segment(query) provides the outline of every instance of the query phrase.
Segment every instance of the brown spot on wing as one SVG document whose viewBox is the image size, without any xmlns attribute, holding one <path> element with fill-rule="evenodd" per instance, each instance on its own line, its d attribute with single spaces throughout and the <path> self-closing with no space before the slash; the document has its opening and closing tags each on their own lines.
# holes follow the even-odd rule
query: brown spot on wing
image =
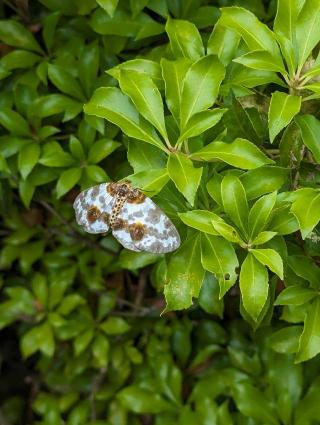
<svg viewBox="0 0 320 425">
<path fill-rule="evenodd" d="M 127 197 L 127 202 L 133 204 L 140 204 L 144 202 L 146 197 L 145 196 L 143 193 L 136 189 L 132 189 L 132 191 L 130 191 Z"/>
<path fill-rule="evenodd" d="M 92 223 L 99 219 L 101 217 L 102 213 L 96 206 L 92 206 L 91 208 L 90 206 L 87 212 L 87 220 L 90 222 L 88 223 Z"/>
<path fill-rule="evenodd" d="M 119 217 L 115 217 L 111 224 L 110 225 L 113 230 L 116 230 L 125 229 L 127 225 L 126 221 Z"/>
<path fill-rule="evenodd" d="M 138 222 L 138 223 L 129 224 L 128 229 L 132 240 L 137 241 L 141 241 L 146 233 L 146 228 L 144 224 Z"/>
</svg>

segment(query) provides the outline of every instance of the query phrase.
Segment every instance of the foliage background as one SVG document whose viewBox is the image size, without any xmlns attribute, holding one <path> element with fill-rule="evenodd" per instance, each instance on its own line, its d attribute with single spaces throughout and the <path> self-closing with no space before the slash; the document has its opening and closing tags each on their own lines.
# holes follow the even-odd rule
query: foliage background
<svg viewBox="0 0 320 425">
<path fill-rule="evenodd" d="M 0 424 L 82 425 L 169 424 L 250 424 L 319 424 L 320 281 L 318 224 L 320 217 L 319 172 L 320 151 L 319 126 L 320 64 L 319 60 L 320 8 L 318 0 L 289 0 L 265 2 L 258 0 L 217 1 L 195 0 L 15 0 L 4 0 L 0 6 L 0 126 L 1 294 L 0 313 L 1 343 Z M 165 256 L 125 251 L 110 235 L 100 237 L 85 234 L 75 224 L 72 202 L 79 191 L 96 183 L 128 177 L 136 186 L 146 191 L 176 224 L 184 242 L 178 252 Z"/>
</svg>

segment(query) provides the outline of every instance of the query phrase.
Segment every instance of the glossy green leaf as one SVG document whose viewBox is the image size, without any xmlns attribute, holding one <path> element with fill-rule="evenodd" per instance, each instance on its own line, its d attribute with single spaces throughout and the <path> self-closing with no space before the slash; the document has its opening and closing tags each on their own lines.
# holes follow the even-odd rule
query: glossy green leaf
<svg viewBox="0 0 320 425">
<path fill-rule="evenodd" d="M 230 174 L 225 176 L 222 181 L 221 188 L 221 193 L 223 204 L 224 209 L 227 214 L 232 220 L 237 227 L 242 231 L 244 235 L 247 235 L 248 225 L 248 218 L 249 212 L 247 200 L 245 191 L 243 185 L 237 177 Z"/>
<path fill-rule="evenodd" d="M 164 287 L 164 292 L 167 305 L 165 311 L 186 309 L 192 305 L 193 297 L 198 297 L 204 277 L 205 273 L 201 265 L 200 242 L 200 235 L 197 233 L 188 238 L 177 252 L 173 254 L 169 263 L 167 271 L 168 280 Z"/>
<path fill-rule="evenodd" d="M 310 283 L 313 288 L 319 288 L 320 278 L 320 268 L 316 265 L 312 259 L 307 257 L 303 255 L 291 255 L 287 257 L 287 262 L 289 266 L 294 272 L 296 275 L 301 277 Z"/>
<path fill-rule="evenodd" d="M 109 317 L 109 318 L 100 324 L 100 328 L 108 335 L 116 335 L 125 333 L 129 331 L 130 327 L 126 320 L 120 317 Z"/>
<path fill-rule="evenodd" d="M 152 124 L 159 132 L 165 140 L 168 140 L 164 119 L 164 112 L 162 99 L 160 93 L 157 88 L 152 79 L 138 72 L 122 69 L 120 72 L 120 86 L 123 92 L 129 96 L 142 116 Z"/>
<path fill-rule="evenodd" d="M 89 44 L 83 48 L 79 61 L 79 78 L 84 89 L 86 96 L 89 97 L 92 93 L 93 88 L 95 87 L 96 81 L 97 76 L 99 68 L 99 48 L 98 43 L 94 42 Z"/>
<path fill-rule="evenodd" d="M 200 159 L 207 161 L 211 161 L 220 160 L 236 167 L 244 169 L 250 169 L 257 168 L 263 165 L 273 163 L 273 161 L 266 156 L 257 146 L 247 140 L 239 138 L 230 143 L 226 143 L 218 141 L 212 142 L 190 156 L 191 158 Z"/>
<path fill-rule="evenodd" d="M 219 216 L 214 213 L 210 211 L 202 210 L 194 210 L 183 213 L 179 213 L 180 219 L 188 226 L 201 231 L 213 235 L 218 235 L 218 232 L 213 229 L 212 220 L 219 220 Z"/>
<path fill-rule="evenodd" d="M 169 175 L 171 179 L 174 183 L 179 191 L 183 194 L 190 204 L 193 206 L 198 187 L 200 183 L 202 172 L 202 168 L 195 168 L 191 160 L 181 153 L 171 153 L 168 158 L 168 162 L 167 166 Z"/>
<path fill-rule="evenodd" d="M 253 51 L 241 56 L 236 58 L 234 61 L 243 65 L 249 68 L 278 72 L 285 74 L 286 73 L 285 68 L 278 63 L 274 61 L 274 58 L 272 54 L 266 51 Z"/>
<path fill-rule="evenodd" d="M 173 19 L 169 18 L 166 23 L 166 31 L 168 35 L 170 42 L 170 46 L 172 51 L 176 57 L 185 57 L 194 60 L 196 60 L 204 56 L 204 49 L 201 37 L 198 30 L 196 26 L 190 22 L 186 21 Z"/>
<path fill-rule="evenodd" d="M 199 296 L 199 304 L 203 310 L 207 313 L 211 314 L 215 314 L 220 317 L 223 317 L 224 303 L 223 299 L 219 299 L 219 284 L 217 279 L 211 274 L 207 273 L 204 280 Z"/>
<path fill-rule="evenodd" d="M 134 187 L 136 187 L 145 192 L 148 197 L 153 196 L 160 192 L 165 185 L 167 184 L 170 179 L 166 168 L 161 168 L 159 169 L 153 169 L 141 171 L 137 173 L 128 176 L 128 180 L 130 180 Z"/>
<path fill-rule="evenodd" d="M 218 58 L 212 55 L 208 55 L 195 62 L 189 69 L 186 74 L 181 95 L 180 118 L 180 125 L 181 131 L 183 131 L 191 117 L 197 113 L 207 109 L 213 105 L 218 95 L 220 85 L 225 75 L 225 69 L 218 59 Z"/>
<path fill-rule="evenodd" d="M 100 162 L 105 158 L 108 156 L 120 146 L 120 143 L 110 139 L 100 139 L 91 146 L 88 157 L 88 162 L 94 164 L 96 164 Z"/>
<path fill-rule="evenodd" d="M 277 232 L 269 231 L 263 231 L 259 233 L 258 234 L 254 239 L 252 242 L 253 247 L 254 246 L 257 245 L 261 245 L 266 243 L 270 240 L 275 236 L 277 235 Z"/>
<path fill-rule="evenodd" d="M 104 118 L 119 126 L 126 135 L 143 141 L 149 143 L 162 149 L 164 148 L 154 129 L 145 119 L 141 117 L 136 109 L 127 96 L 121 93 L 119 89 L 113 88 L 99 88 L 94 94 L 89 103 L 85 105 L 84 109 L 86 113 Z"/>
<path fill-rule="evenodd" d="M 74 97 L 80 100 L 84 100 L 84 95 L 83 95 L 81 87 L 75 78 L 67 71 L 63 67 L 56 65 L 49 64 L 48 69 L 48 74 L 49 78 L 54 85 L 60 90 L 64 93 Z"/>
<path fill-rule="evenodd" d="M 173 406 L 167 401 L 158 394 L 153 391 L 133 385 L 132 385 L 125 388 L 119 392 L 117 396 L 121 403 L 125 407 L 131 411 L 137 413 L 157 413 L 169 410 L 172 410 Z"/>
<path fill-rule="evenodd" d="M 216 236 L 210 236 L 206 234 L 201 234 L 201 258 L 202 266 L 208 271 L 214 274 L 219 283 L 220 289 L 220 298 L 222 298 L 225 294 L 234 284 L 237 278 L 236 270 L 239 264 L 232 244 L 223 238 Z"/>
<path fill-rule="evenodd" d="M 310 188 L 303 188 L 298 191 L 296 200 L 292 203 L 291 211 L 295 216 L 297 218 L 303 239 L 305 239 L 313 229 L 318 223 L 320 219 L 320 193 L 318 190 Z"/>
<path fill-rule="evenodd" d="M 290 123 L 294 116 L 300 111 L 301 103 L 301 96 L 295 96 L 280 92 L 273 92 L 272 95 L 268 114 L 269 132 L 271 143 L 272 143 L 279 132 Z"/>
<path fill-rule="evenodd" d="M 264 230 L 266 225 L 267 224 L 276 201 L 276 192 L 272 192 L 272 193 L 265 195 L 256 201 L 252 207 L 249 214 L 248 223 L 249 228 L 250 238 L 256 238 L 257 234 Z"/>
<path fill-rule="evenodd" d="M 23 147 L 19 153 L 18 160 L 18 164 L 19 170 L 24 180 L 27 176 L 28 176 L 38 161 L 40 154 L 40 146 L 36 143 L 31 143 Z"/>
<path fill-rule="evenodd" d="M 138 141 L 133 140 L 129 142 L 127 155 L 129 163 L 136 173 L 143 171 L 147 171 L 150 169 L 160 169 L 166 166 L 166 157 L 164 153 L 159 151 L 156 147 L 152 146 L 153 145 L 142 144 Z"/>
<path fill-rule="evenodd" d="M 296 353 L 298 349 L 299 341 L 300 336 L 302 332 L 302 326 L 289 326 L 281 329 L 273 333 L 268 339 L 269 344 L 276 352 L 285 354 L 286 353 L 290 354 L 291 353 Z"/>
<path fill-rule="evenodd" d="M 296 357 L 296 362 L 300 362 L 308 360 L 313 357 L 317 355 L 320 351 L 320 333 L 318 324 L 320 319 L 320 297 L 318 296 L 309 306 L 307 310 L 304 324 L 304 328 L 299 342 L 299 348 Z"/>
<path fill-rule="evenodd" d="M 318 136 L 320 129 L 320 121 L 315 117 L 311 115 L 300 115 L 295 118 L 295 121 L 300 129 L 303 142 L 312 153 L 316 161 L 320 164 L 320 146 Z"/>
<path fill-rule="evenodd" d="M 115 11 L 117 7 L 118 3 L 119 0 L 96 0 L 99 5 L 100 6 L 111 16 L 109 17 L 113 17 Z"/>
<path fill-rule="evenodd" d="M 30 136 L 30 132 L 29 127 L 27 122 L 21 115 L 14 111 L 7 108 L 1 108 L 0 115 L 0 124 L 10 132 L 14 135 L 21 136 Z"/>
<path fill-rule="evenodd" d="M 218 233 L 220 235 L 225 239 L 232 243 L 243 244 L 243 242 L 235 228 L 227 223 L 222 219 L 218 217 L 218 221 L 217 219 L 213 219 L 212 222 L 213 227 Z"/>
<path fill-rule="evenodd" d="M 267 270 L 255 257 L 250 251 L 242 264 L 240 274 L 240 287 L 243 305 L 245 309 L 254 320 L 257 320 L 267 300 L 269 288 L 268 287 L 268 274 Z"/>
<path fill-rule="evenodd" d="M 99 368 L 103 368 L 107 366 L 108 362 L 108 358 L 110 345 L 108 340 L 105 336 L 100 333 L 94 338 L 92 345 L 92 352 L 94 359 L 94 363 L 95 367 Z"/>
<path fill-rule="evenodd" d="M 268 249 L 250 249 L 250 253 L 252 253 L 257 260 L 262 264 L 266 266 L 272 271 L 278 275 L 280 279 L 283 279 L 283 262 L 281 257 L 275 250 L 267 248 Z"/>
<path fill-rule="evenodd" d="M 301 305 L 306 303 L 315 297 L 317 293 L 313 289 L 300 285 L 294 285 L 286 288 L 280 293 L 275 302 L 275 305 Z"/>
<path fill-rule="evenodd" d="M 42 52 L 41 48 L 32 34 L 20 23 L 16 21 L 11 19 L 12 20 L 0 20 L 0 40 L 9 45 L 18 47 L 29 50 L 38 52 Z"/>
<path fill-rule="evenodd" d="M 296 36 L 298 48 L 299 56 L 299 69 L 301 69 L 303 65 L 314 48 L 320 40 L 320 3 L 316 0 L 306 0 L 298 17 L 296 29 Z"/>
<path fill-rule="evenodd" d="M 24 334 L 21 340 L 21 350 L 24 357 L 28 357 L 34 353 L 39 350 L 44 354 L 52 358 L 55 348 L 55 344 L 52 329 L 48 322 L 45 322 L 37 326 L 32 327 L 29 331 Z"/>
<path fill-rule="evenodd" d="M 77 184 L 81 177 L 82 171 L 80 168 L 71 168 L 61 173 L 59 179 L 58 179 L 56 188 L 57 196 L 59 199 L 61 197 L 70 190 Z"/>
<path fill-rule="evenodd" d="M 218 23 L 214 27 L 212 32 L 208 41 L 207 50 L 207 54 L 213 54 L 217 55 L 222 64 L 226 66 L 230 63 L 236 52 L 240 39 L 240 37 L 237 32 L 230 29 L 222 26 Z"/>
</svg>

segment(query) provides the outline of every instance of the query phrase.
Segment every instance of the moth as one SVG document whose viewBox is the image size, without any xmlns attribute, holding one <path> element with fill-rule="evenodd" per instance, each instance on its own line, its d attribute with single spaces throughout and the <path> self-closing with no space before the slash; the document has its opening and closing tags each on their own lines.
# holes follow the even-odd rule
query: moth
<svg viewBox="0 0 320 425">
<path fill-rule="evenodd" d="M 114 236 L 125 248 L 135 251 L 143 251 L 153 253 L 166 253 L 176 250 L 180 245 L 180 237 L 177 230 L 171 221 L 153 201 L 142 193 L 139 189 L 133 188 L 129 181 L 120 182 L 104 183 L 90 188 L 80 193 L 74 201 L 74 206 L 77 223 L 84 228 L 85 231 L 95 234 L 104 233 L 111 229 Z"/>
</svg>

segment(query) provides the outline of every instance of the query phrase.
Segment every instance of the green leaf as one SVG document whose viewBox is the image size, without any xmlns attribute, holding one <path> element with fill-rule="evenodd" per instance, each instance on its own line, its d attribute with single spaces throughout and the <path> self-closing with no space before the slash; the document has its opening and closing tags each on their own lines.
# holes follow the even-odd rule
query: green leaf
<svg viewBox="0 0 320 425">
<path fill-rule="evenodd" d="M 186 309 L 191 306 L 193 297 L 198 297 L 205 273 L 201 265 L 200 244 L 200 235 L 196 233 L 187 239 L 177 252 L 172 255 L 167 271 L 168 281 L 164 287 L 164 292 L 167 305 L 165 311 Z"/>
<path fill-rule="evenodd" d="M 94 42 L 89 44 L 83 48 L 79 60 L 79 78 L 85 91 L 86 96 L 89 97 L 92 93 L 93 89 L 96 84 L 96 80 L 99 69 L 99 46 L 97 42 Z"/>
<path fill-rule="evenodd" d="M 1 108 L 0 113 L 0 124 L 10 132 L 14 135 L 21 136 L 30 136 L 29 126 L 27 122 L 21 115 L 14 111 L 8 108 Z"/>
<path fill-rule="evenodd" d="M 290 255 L 287 259 L 287 263 L 297 276 L 301 277 L 310 283 L 312 287 L 318 289 L 320 285 L 320 268 L 314 263 L 312 259 L 304 255 Z"/>
<path fill-rule="evenodd" d="M 118 142 L 114 141 L 110 139 L 100 139 L 92 145 L 89 151 L 88 158 L 88 162 L 92 164 L 96 164 L 100 162 L 118 148 L 121 144 Z"/>
<path fill-rule="evenodd" d="M 254 199 L 264 194 L 280 189 L 285 182 L 288 176 L 288 169 L 286 168 L 269 166 L 263 166 L 253 170 L 248 171 L 240 176 L 240 179 L 245 189 L 247 196 L 248 200 Z"/>
<path fill-rule="evenodd" d="M 18 158 L 18 167 L 22 177 L 23 177 L 24 180 L 30 173 L 34 167 L 37 163 L 40 155 L 40 146 L 36 143 L 31 143 L 24 146 L 19 153 Z"/>
<path fill-rule="evenodd" d="M 136 107 L 143 117 L 151 123 L 159 132 L 166 141 L 168 141 L 168 136 L 166 130 L 164 119 L 164 112 L 162 99 L 159 91 L 151 78 L 138 72 L 130 70 L 120 69 L 120 87 L 123 92 L 130 97 Z"/>
<path fill-rule="evenodd" d="M 266 302 L 268 297 L 268 274 L 267 270 L 255 257 L 250 251 L 242 264 L 240 274 L 240 287 L 243 305 L 245 309 L 253 319 L 256 321 Z"/>
<path fill-rule="evenodd" d="M 52 357 L 54 353 L 55 349 L 55 344 L 52 329 L 48 321 L 41 324 L 33 327 L 27 332 L 23 335 L 20 342 L 21 344 L 21 350 L 24 357 L 28 357 L 34 353 L 39 350 L 48 357 Z"/>
<path fill-rule="evenodd" d="M 34 53 L 23 50 L 14 50 L 1 58 L 0 64 L 5 68 L 10 71 L 15 69 L 24 68 L 31 68 L 33 65 L 41 60 L 41 56 Z"/>
<path fill-rule="evenodd" d="M 196 60 L 204 56 L 204 49 L 201 37 L 197 28 L 193 23 L 187 21 L 181 20 L 176 20 L 169 17 L 166 23 L 166 27 L 165 28 L 169 38 L 170 42 L 170 46 L 173 53 L 175 57 L 184 57 Z"/>
<path fill-rule="evenodd" d="M 248 219 L 249 211 L 246 197 L 246 193 L 242 184 L 238 178 L 230 174 L 224 177 L 222 181 L 221 188 L 221 193 L 223 204 L 224 209 L 227 214 L 243 233 L 245 235 L 247 235 L 248 225 Z"/>
<path fill-rule="evenodd" d="M 305 425 L 314 422 L 315 424 L 318 419 L 320 414 L 319 393 L 320 385 L 320 381 L 319 377 L 316 377 L 305 395 L 302 400 L 300 400 L 296 407 L 295 412 L 295 416 L 294 423 L 297 425 Z"/>
<path fill-rule="evenodd" d="M 252 242 L 253 247 L 254 246 L 256 245 L 260 245 L 264 244 L 270 240 L 275 236 L 277 235 L 277 232 L 269 231 L 261 231 Z"/>
<path fill-rule="evenodd" d="M 164 150 L 164 146 L 153 128 L 143 117 L 139 116 L 138 112 L 128 97 L 122 93 L 118 88 L 101 88 L 95 91 L 95 92 L 89 103 L 85 104 L 84 111 L 88 114 L 104 118 L 119 126 L 123 132 L 129 136 L 151 144 L 163 150 Z"/>
<path fill-rule="evenodd" d="M 212 220 L 219 220 L 219 217 L 214 213 L 209 211 L 201 210 L 195 210 L 182 213 L 178 214 L 181 220 L 188 226 L 206 233 L 213 235 L 218 235 L 218 232 L 213 229 Z"/>
<path fill-rule="evenodd" d="M 35 191 L 35 186 L 32 182 L 27 179 L 25 180 L 20 180 L 19 183 L 19 194 L 26 208 L 29 208 L 30 203 L 32 199 L 33 195 Z"/>
<path fill-rule="evenodd" d="M 207 50 L 207 54 L 209 55 L 213 54 L 217 55 L 222 64 L 226 66 L 230 63 L 235 54 L 240 41 L 240 37 L 237 32 L 230 29 L 222 26 L 218 23 L 214 27 L 212 32 L 208 41 Z"/>
<path fill-rule="evenodd" d="M 295 33 L 295 27 L 298 15 L 301 8 L 302 2 L 299 0 L 286 0 L 284 1 L 279 1 L 277 5 L 277 12 L 274 23 L 274 30 L 276 33 L 284 35 L 286 38 L 292 42 L 294 41 Z"/>
<path fill-rule="evenodd" d="M 49 78 L 54 85 L 62 92 L 69 95 L 74 97 L 80 100 L 84 100 L 84 96 L 81 87 L 77 81 L 72 75 L 72 74 L 65 70 L 65 68 L 60 66 L 56 65 L 49 64 L 48 69 L 48 74 Z"/>
<path fill-rule="evenodd" d="M 162 168 L 166 166 L 166 155 L 155 147 L 151 145 L 146 144 L 142 144 L 137 141 L 133 140 L 128 143 L 128 150 L 127 154 L 128 160 L 135 173 L 142 171 L 147 171 L 150 169 L 158 169 Z"/>
<path fill-rule="evenodd" d="M 118 3 L 119 0 L 96 0 L 99 5 L 100 6 L 108 13 L 110 17 L 113 17 L 115 11 L 117 7 Z"/>
<path fill-rule="evenodd" d="M 42 49 L 41 48 L 31 33 L 20 23 L 16 21 L 12 19 L 10 20 L 0 20 L 0 40 L 7 44 L 11 46 L 19 47 L 23 49 L 30 50 L 42 53 Z"/>
<path fill-rule="evenodd" d="M 109 180 L 108 176 L 104 170 L 100 167 L 96 165 L 89 165 L 85 168 L 85 172 L 89 179 L 97 183 L 101 183 L 106 181 Z"/>
<path fill-rule="evenodd" d="M 271 404 L 266 397 L 265 394 L 248 382 L 238 382 L 234 387 L 232 392 L 237 407 L 243 415 L 247 417 L 252 418 L 260 423 L 270 424 L 271 425 L 279 425 L 280 423 L 277 418 L 277 416 Z"/>
<path fill-rule="evenodd" d="M 71 135 L 69 142 L 69 148 L 72 155 L 75 159 L 79 161 L 83 161 L 85 157 L 85 155 L 82 144 L 81 143 L 75 136 Z"/>
<path fill-rule="evenodd" d="M 295 216 L 297 218 L 303 239 L 307 237 L 313 229 L 318 223 L 320 219 L 320 191 L 315 189 L 309 188 L 304 188 L 296 191 L 297 199 L 292 203 L 291 211 Z"/>
<path fill-rule="evenodd" d="M 92 344 L 92 352 L 94 359 L 94 363 L 95 367 L 99 368 L 103 368 L 107 366 L 108 362 L 108 358 L 110 345 L 108 340 L 105 336 L 100 333 L 95 337 L 95 338 Z"/>
<path fill-rule="evenodd" d="M 302 362 L 310 359 L 317 355 L 320 351 L 320 331 L 319 327 L 320 317 L 320 297 L 318 296 L 309 306 L 307 310 L 305 319 L 303 332 L 300 338 L 299 345 L 299 349 L 296 356 L 296 362 Z"/>
<path fill-rule="evenodd" d="M 254 255 L 254 256 L 261 264 L 265 265 L 273 272 L 278 275 L 280 279 L 283 279 L 283 262 L 281 256 L 273 249 L 268 249 L 270 248 L 266 249 L 250 249 L 250 253 Z"/>
<path fill-rule="evenodd" d="M 236 270 L 239 265 L 238 260 L 233 247 L 231 243 L 220 237 L 216 236 L 210 236 L 206 234 L 201 234 L 201 262 L 204 269 L 214 274 L 219 282 L 220 289 L 220 293 L 219 297 L 222 298 L 225 294 L 233 285 L 237 278 Z"/>
<path fill-rule="evenodd" d="M 63 150 L 61 146 L 58 142 L 53 141 L 45 144 L 43 148 L 43 153 L 39 161 L 39 163 L 48 167 L 67 167 L 74 164 L 75 162 L 74 158 L 68 153 Z"/>
<path fill-rule="evenodd" d="M 145 267 L 150 264 L 156 263 L 162 257 L 158 254 L 155 254 L 147 252 L 137 252 L 126 250 L 122 250 L 119 257 L 119 263 L 122 268 L 134 271 L 140 268 Z"/>
<path fill-rule="evenodd" d="M 215 314 L 221 318 L 223 317 L 224 303 L 223 299 L 220 299 L 219 294 L 219 286 L 218 281 L 211 273 L 207 273 L 204 280 L 199 296 L 199 304 L 204 311 L 209 314 Z"/>
<path fill-rule="evenodd" d="M 277 193 L 273 192 L 266 195 L 257 200 L 250 210 L 248 221 L 249 225 L 249 231 L 251 239 L 256 238 L 257 234 L 264 230 L 266 225 L 267 224 L 276 201 Z"/>
<path fill-rule="evenodd" d="M 169 109 L 177 122 L 179 122 L 180 114 L 181 96 L 184 79 L 188 69 L 189 69 L 191 62 L 188 58 L 180 58 L 174 61 L 170 61 L 162 57 L 161 62 L 162 73 L 163 79 L 165 83 L 165 90 L 166 102 Z"/>
<path fill-rule="evenodd" d="M 130 327 L 126 320 L 120 317 L 109 317 L 109 318 L 100 324 L 100 329 L 106 333 L 108 335 L 117 335 L 125 333 L 129 331 Z"/>
<path fill-rule="evenodd" d="M 46 16 L 43 21 L 43 29 L 42 36 L 47 50 L 50 51 L 51 48 L 54 42 L 54 39 L 57 25 L 61 15 L 59 10 Z"/>
<path fill-rule="evenodd" d="M 320 3 L 316 0 L 306 0 L 298 17 L 296 28 L 296 37 L 299 55 L 299 69 L 301 69 L 310 54 L 315 46 L 319 43 L 320 39 Z"/>
<path fill-rule="evenodd" d="M 121 390 L 117 395 L 117 397 L 123 406 L 130 411 L 137 413 L 154 413 L 156 414 L 164 411 L 173 410 L 173 406 L 167 401 L 158 394 L 153 391 L 149 389 L 140 387 L 136 385 L 131 385 Z"/>
<path fill-rule="evenodd" d="M 301 305 L 306 303 L 312 299 L 317 295 L 317 292 L 310 288 L 308 288 L 302 285 L 294 285 L 286 288 L 280 293 L 276 300 L 274 304 L 277 305 Z"/>
<path fill-rule="evenodd" d="M 190 156 L 193 159 L 201 159 L 207 161 L 211 161 L 220 160 L 239 168 L 246 169 L 250 169 L 257 168 L 263 165 L 275 162 L 270 159 L 256 146 L 247 140 L 238 138 L 230 143 L 226 143 L 218 141 L 213 141 L 201 149 Z"/>
<path fill-rule="evenodd" d="M 320 164 L 320 146 L 318 137 L 320 130 L 320 122 L 317 118 L 312 115 L 300 115 L 295 118 L 295 121 L 300 129 L 303 142 L 312 153 L 316 161 Z"/>
<path fill-rule="evenodd" d="M 294 116 L 300 111 L 301 103 L 301 96 L 297 96 L 289 95 L 285 93 L 276 91 L 272 93 L 272 95 L 268 115 L 269 132 L 271 144 L 279 132 L 290 123 Z"/>
<path fill-rule="evenodd" d="M 63 122 L 70 120 L 76 116 L 81 112 L 83 108 L 83 104 L 68 97 L 60 94 L 52 94 L 38 97 L 34 103 L 34 107 L 31 113 L 40 118 L 42 118 L 61 113 L 65 113 L 63 120 Z"/>
<path fill-rule="evenodd" d="M 181 122 L 180 123 L 181 132 L 184 130 L 190 118 L 197 113 L 207 109 L 213 105 L 218 95 L 220 85 L 225 75 L 225 69 L 217 57 L 212 55 L 208 55 L 193 63 L 187 72 L 184 81 L 181 95 L 180 118 Z"/>
<path fill-rule="evenodd" d="M 61 197 L 75 186 L 81 178 L 82 170 L 81 168 L 71 168 L 61 173 L 59 178 L 57 182 L 56 189 L 58 199 L 59 198 Z"/>
<path fill-rule="evenodd" d="M 185 140 L 196 136 L 200 135 L 217 124 L 221 119 L 226 110 L 222 109 L 212 109 L 214 110 L 203 111 L 196 114 L 191 117 L 179 138 L 177 142 L 178 145 Z"/>
<path fill-rule="evenodd" d="M 169 175 L 171 179 L 174 183 L 177 188 L 185 197 L 192 206 L 193 206 L 198 187 L 200 183 L 202 172 L 202 168 L 194 168 L 192 161 L 183 154 L 178 152 L 169 154 L 167 166 Z"/>
<path fill-rule="evenodd" d="M 218 24 L 234 30 L 238 32 L 243 38 L 250 50 L 264 50 L 270 53 L 274 59 L 274 62 L 282 65 L 281 55 L 273 34 L 271 30 L 264 24 L 260 22 L 254 14 L 247 10 L 239 7 L 221 8 L 222 14 Z"/>
<path fill-rule="evenodd" d="M 242 244 L 243 244 L 243 242 L 240 237 L 236 229 L 227 223 L 222 219 L 218 217 L 218 220 L 214 219 L 212 220 L 212 224 L 214 228 L 218 233 L 220 235 L 225 239 L 233 243 Z"/>
<path fill-rule="evenodd" d="M 84 352 L 92 340 L 93 336 L 94 336 L 94 332 L 93 328 L 89 328 L 82 333 L 77 336 L 73 341 L 73 345 L 75 354 L 77 356 Z"/>
<path fill-rule="evenodd" d="M 139 172 L 128 176 L 128 180 L 132 183 L 134 187 L 136 187 L 145 192 L 148 197 L 153 196 L 160 192 L 165 185 L 167 184 L 170 179 L 168 172 L 166 168 L 162 168 L 160 169 L 152 169 Z"/>
<path fill-rule="evenodd" d="M 286 74 L 284 67 L 280 64 L 274 61 L 274 58 L 272 54 L 266 51 L 253 51 L 234 59 L 234 61 L 243 65 L 249 68 L 278 72 L 281 72 L 282 74 Z"/>
<path fill-rule="evenodd" d="M 289 326 L 279 330 L 275 332 L 268 338 L 268 342 L 274 351 L 284 354 L 296 353 L 298 349 L 299 341 L 300 336 L 302 332 L 302 326 Z"/>
</svg>

